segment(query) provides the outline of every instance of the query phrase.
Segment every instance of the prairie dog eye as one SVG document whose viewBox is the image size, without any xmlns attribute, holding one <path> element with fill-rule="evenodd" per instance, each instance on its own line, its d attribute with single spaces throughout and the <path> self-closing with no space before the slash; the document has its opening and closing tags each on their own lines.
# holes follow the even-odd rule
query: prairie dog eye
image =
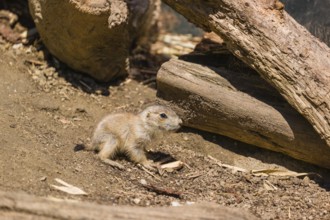
<svg viewBox="0 0 330 220">
<path fill-rule="evenodd" d="M 165 113 L 161 113 L 160 116 L 160 117 L 164 119 L 168 118 L 168 117 Z"/>
</svg>

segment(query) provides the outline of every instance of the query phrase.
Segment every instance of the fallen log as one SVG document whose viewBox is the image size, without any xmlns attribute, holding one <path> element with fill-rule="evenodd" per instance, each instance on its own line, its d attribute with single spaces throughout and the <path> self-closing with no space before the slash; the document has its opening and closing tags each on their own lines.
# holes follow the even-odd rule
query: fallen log
<svg viewBox="0 0 330 220">
<path fill-rule="evenodd" d="M 189 21 L 208 31 L 212 31 L 219 35 L 226 43 L 229 50 L 237 57 L 256 70 L 264 78 L 276 88 L 284 98 L 308 120 L 326 143 L 330 147 L 330 49 L 309 33 L 304 27 L 300 25 L 284 11 L 284 5 L 277 0 L 264 0 L 260 1 L 252 0 L 239 0 L 235 1 L 227 0 L 214 1 L 170 0 L 164 0 L 164 2 L 186 17 Z"/>
<path fill-rule="evenodd" d="M 280 94 L 274 89 L 256 73 L 255 74 L 240 72 L 233 72 L 223 68 L 213 68 L 186 61 L 172 59 L 161 66 L 157 76 L 157 96 L 170 102 L 173 108 L 178 110 L 179 115 L 183 118 L 185 126 L 191 127 L 219 134 L 250 144 L 289 155 L 294 158 L 308 162 L 326 168 L 330 168 L 330 149 L 308 122 L 280 96 Z M 198 60 L 203 59 L 198 56 Z"/>
<path fill-rule="evenodd" d="M 53 55 L 73 69 L 83 72 L 101 81 L 109 81 L 113 79 L 127 75 L 129 66 L 129 51 L 136 45 L 147 47 L 150 43 L 157 35 L 155 29 L 160 9 L 160 0 L 127 1 L 121 0 L 70 0 L 29 0 L 29 5 L 30 11 L 42 40 L 46 47 Z"/>
<path fill-rule="evenodd" d="M 4 192 L 0 191 L 0 216 L 5 219 L 73 219 L 87 219 L 91 220 L 106 219 L 147 219 L 161 219 L 165 220 L 172 219 L 176 220 L 181 219 L 207 219 L 212 220 L 231 219 L 236 220 L 257 219 L 257 218 L 245 211 L 234 208 L 225 207 L 211 203 L 205 203 L 188 206 L 174 207 L 154 207 L 150 208 L 142 207 L 120 206 L 99 205 L 91 203 L 50 198 L 43 198 L 30 195 L 24 193 L 8 192 Z"/>
</svg>

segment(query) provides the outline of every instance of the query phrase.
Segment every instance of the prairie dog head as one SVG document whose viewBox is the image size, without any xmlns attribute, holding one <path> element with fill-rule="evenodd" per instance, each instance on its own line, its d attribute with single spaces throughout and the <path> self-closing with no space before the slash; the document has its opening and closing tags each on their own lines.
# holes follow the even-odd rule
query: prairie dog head
<svg viewBox="0 0 330 220">
<path fill-rule="evenodd" d="M 150 106 L 145 109 L 139 114 L 142 118 L 142 119 L 149 127 L 153 128 L 157 128 L 160 130 L 170 131 L 174 131 L 179 129 L 181 124 L 182 124 L 182 121 L 174 111 L 167 107 L 159 105 L 153 105 L 155 106 Z"/>
</svg>

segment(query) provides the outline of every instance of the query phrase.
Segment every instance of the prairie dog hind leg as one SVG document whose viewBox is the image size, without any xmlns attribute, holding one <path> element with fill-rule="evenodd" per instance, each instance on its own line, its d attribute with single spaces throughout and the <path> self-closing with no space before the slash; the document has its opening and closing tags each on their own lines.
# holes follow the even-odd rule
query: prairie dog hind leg
<svg viewBox="0 0 330 220">
<path fill-rule="evenodd" d="M 110 159 L 114 158 L 115 154 L 117 153 L 117 149 L 119 145 L 119 142 L 117 138 L 110 134 L 102 136 L 102 139 L 97 142 L 96 147 L 94 144 L 94 148 L 98 150 L 98 156 L 101 160 L 103 162 L 111 166 L 115 167 L 119 169 L 124 170 L 124 166 Z"/>
</svg>

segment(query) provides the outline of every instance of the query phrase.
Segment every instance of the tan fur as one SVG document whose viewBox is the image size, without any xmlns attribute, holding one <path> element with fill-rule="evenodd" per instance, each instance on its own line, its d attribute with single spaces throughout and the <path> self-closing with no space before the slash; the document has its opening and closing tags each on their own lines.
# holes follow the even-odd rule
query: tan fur
<svg viewBox="0 0 330 220">
<path fill-rule="evenodd" d="M 147 160 L 145 152 L 146 147 L 150 142 L 154 138 L 161 135 L 165 132 L 170 131 L 174 131 L 180 128 L 182 121 L 176 114 L 174 111 L 167 107 L 158 105 L 150 106 L 138 114 L 126 113 L 117 113 L 108 115 L 100 121 L 95 130 L 93 135 L 91 148 L 99 152 L 98 155 L 102 161 L 119 168 L 124 168 L 120 165 L 110 159 L 114 159 L 117 153 L 122 153 L 126 154 L 129 160 L 142 165 L 148 168 L 150 168 L 152 161 Z"/>
</svg>

